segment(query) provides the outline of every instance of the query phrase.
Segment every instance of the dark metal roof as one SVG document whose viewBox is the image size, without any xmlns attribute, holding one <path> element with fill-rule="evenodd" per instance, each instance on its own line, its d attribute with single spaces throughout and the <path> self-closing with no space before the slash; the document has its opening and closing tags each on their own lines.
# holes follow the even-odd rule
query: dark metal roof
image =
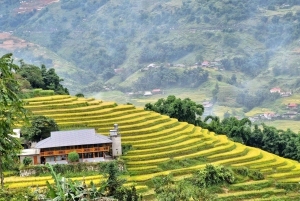
<svg viewBox="0 0 300 201">
<path fill-rule="evenodd" d="M 109 143 L 113 142 L 109 139 L 109 137 L 101 135 L 96 133 L 94 129 L 85 129 L 83 130 L 77 130 L 63 131 L 59 131 L 51 132 L 51 136 L 41 141 L 36 144 L 35 148 L 47 148 L 56 147 L 71 146 L 77 145 L 98 144 Z"/>
</svg>

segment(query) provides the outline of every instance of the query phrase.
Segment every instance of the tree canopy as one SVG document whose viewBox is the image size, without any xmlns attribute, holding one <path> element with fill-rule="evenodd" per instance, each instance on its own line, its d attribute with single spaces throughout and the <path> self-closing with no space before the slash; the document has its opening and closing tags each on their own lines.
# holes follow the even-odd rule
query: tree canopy
<svg viewBox="0 0 300 201">
<path fill-rule="evenodd" d="M 182 100 L 179 98 L 177 98 L 173 95 L 169 95 L 166 100 L 162 98 L 153 104 L 149 103 L 148 102 L 145 106 L 145 110 L 149 110 L 157 112 L 161 114 L 167 115 L 171 117 L 171 118 L 175 118 L 182 122 L 187 122 L 196 125 L 201 119 L 201 115 L 202 115 L 204 111 L 204 107 L 200 104 L 196 104 L 195 102 L 188 98 L 186 98 Z"/>
<path fill-rule="evenodd" d="M 14 164 L 14 162 L 17 158 L 17 154 L 19 153 L 22 148 L 20 141 L 12 136 L 13 132 L 13 129 L 19 121 L 27 122 L 27 115 L 28 113 L 26 109 L 24 109 L 24 102 L 17 96 L 16 92 L 19 91 L 19 85 L 17 81 L 13 76 L 13 71 L 18 71 L 18 66 L 13 64 L 12 54 L 6 54 L 0 58 L 0 169 L 1 183 L 2 189 L 4 184 L 3 169 L 9 165 Z"/>
<path fill-rule="evenodd" d="M 21 64 L 20 68 L 17 70 L 17 74 L 21 75 L 24 78 L 29 82 L 32 88 L 41 88 L 45 90 L 52 90 L 57 94 L 69 94 L 69 93 L 68 89 L 63 87 L 61 83 L 63 80 L 56 73 L 54 68 L 47 69 L 45 65 L 42 65 L 41 68 L 37 67 L 38 66 L 31 65 L 24 63 L 21 59 L 20 64 Z"/>
<path fill-rule="evenodd" d="M 57 131 L 59 130 L 58 126 L 54 120 L 54 119 L 48 117 L 42 116 L 36 116 L 32 117 L 30 126 L 23 126 L 21 129 L 21 133 L 27 141 L 37 142 L 50 136 L 50 133 L 53 131 Z"/>
</svg>

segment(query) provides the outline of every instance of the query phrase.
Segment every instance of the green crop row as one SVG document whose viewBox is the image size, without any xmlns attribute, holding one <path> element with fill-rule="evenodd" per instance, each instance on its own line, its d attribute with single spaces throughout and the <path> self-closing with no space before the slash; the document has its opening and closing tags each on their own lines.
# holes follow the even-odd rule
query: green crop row
<svg viewBox="0 0 300 201">
<path fill-rule="evenodd" d="M 55 95 L 53 96 L 41 97 L 37 97 L 28 99 L 24 99 L 25 102 L 34 102 L 38 101 L 36 102 L 43 101 L 48 101 L 62 99 L 70 98 L 72 96 L 68 95 Z"/>
<path fill-rule="evenodd" d="M 89 101 L 93 101 L 96 99 L 92 97 L 90 98 L 78 97 L 78 100 L 84 100 Z M 104 102 L 101 100 L 95 100 L 97 101 Z"/>
<path fill-rule="evenodd" d="M 39 111 L 35 111 L 34 114 L 42 114 L 46 116 L 48 116 L 52 118 L 59 117 L 71 117 L 75 115 L 72 113 L 81 113 L 81 115 L 85 114 L 89 115 L 91 111 L 93 111 L 101 109 L 112 108 L 116 106 L 116 103 L 114 102 L 106 102 L 98 105 L 95 105 L 80 107 L 66 109 L 62 108 L 63 109 L 55 109 Z M 100 111 L 103 113 L 106 111 Z"/>
<path fill-rule="evenodd" d="M 259 169 L 260 172 L 264 174 L 272 174 L 273 173 L 273 169 L 271 168 L 267 168 L 263 169 Z"/>
<path fill-rule="evenodd" d="M 249 161 L 242 163 L 236 164 L 231 165 L 233 166 L 249 166 L 263 164 L 269 164 L 276 161 L 275 157 L 266 152 L 263 151 L 259 149 L 251 148 L 251 150 L 255 149 L 256 151 L 261 153 L 262 154 L 262 158 L 259 159 L 254 161 Z"/>
<path fill-rule="evenodd" d="M 215 154 L 217 155 L 212 155 L 207 157 L 208 159 L 213 161 L 218 160 L 222 160 L 228 158 L 236 157 L 244 155 L 248 152 L 248 150 L 246 146 L 239 143 L 236 143 L 236 148 L 233 150 L 225 153 Z"/>
<path fill-rule="evenodd" d="M 188 126 L 188 124 L 184 122 L 185 123 L 178 123 L 178 125 L 171 128 L 170 128 L 156 132 L 151 133 L 147 134 L 144 134 L 138 137 L 139 140 L 136 140 L 136 136 L 128 135 L 127 132 L 121 132 L 122 136 L 123 135 L 125 134 L 124 138 L 121 139 L 124 141 L 134 141 L 135 143 L 136 144 L 140 142 L 144 142 L 147 143 L 152 141 L 156 141 L 165 140 L 165 139 L 179 134 L 180 133 L 185 133 L 186 135 L 187 131 L 185 130 Z"/>
<path fill-rule="evenodd" d="M 71 102 L 55 104 L 41 105 L 27 105 L 23 107 L 25 108 L 32 111 L 38 110 L 39 111 L 51 109 L 67 108 L 78 107 L 86 106 L 88 105 L 86 101 L 73 101 Z"/>
<path fill-rule="evenodd" d="M 275 156 L 276 161 L 269 164 L 263 164 L 255 165 L 251 166 L 251 168 L 255 169 L 272 168 L 270 167 L 274 168 L 280 166 L 282 166 L 286 164 L 286 160 L 283 158 L 277 156 L 276 158 Z"/>
<path fill-rule="evenodd" d="M 141 128 L 146 127 L 146 123 L 148 123 L 149 126 L 159 124 L 159 123 L 169 121 L 170 119 L 169 117 L 165 117 L 158 114 L 157 115 L 151 114 L 151 115 L 134 118 L 129 119 L 127 120 L 123 120 L 117 121 L 112 119 L 111 122 L 105 123 L 99 122 L 98 120 L 90 121 L 89 125 L 91 126 L 104 127 L 109 127 L 112 123 L 116 123 L 119 125 L 119 129 L 123 131 L 131 130 L 129 129 L 132 128 Z"/>
<path fill-rule="evenodd" d="M 124 131 L 122 127 L 120 129 L 121 134 L 125 132 L 130 132 L 133 134 L 140 135 L 142 135 L 148 133 L 160 131 L 164 129 L 166 129 L 174 126 L 179 125 L 179 123 L 177 119 L 172 119 L 167 118 L 167 119 L 162 120 L 166 122 L 162 123 L 157 124 L 157 123 L 150 127 L 144 126 L 144 129 L 141 124 L 140 127 L 142 128 L 138 129 L 134 126 L 136 125 L 132 126 L 132 130 L 130 131 L 130 127 L 127 129 L 129 129 L 128 131 Z M 100 133 L 108 131 L 107 130 L 107 128 L 101 128 L 97 129 Z"/>
<path fill-rule="evenodd" d="M 79 120 L 79 119 L 76 121 L 64 121 L 64 122 L 56 120 L 59 125 L 62 126 L 69 126 L 78 123 L 85 124 L 89 126 L 90 127 L 100 127 L 104 128 L 107 127 L 111 127 L 112 125 L 117 123 L 119 125 L 119 129 L 121 126 L 128 125 L 133 125 L 147 121 L 156 120 L 160 119 L 162 117 L 159 115 L 151 115 L 150 113 L 150 115 L 139 117 L 122 120 L 119 121 L 112 119 L 110 121 L 104 120 L 105 121 L 104 123 L 102 118 L 100 118 L 95 120 L 95 119 L 86 120 L 84 119 Z"/>
<path fill-rule="evenodd" d="M 190 137 L 198 137 L 197 128 L 192 125 L 188 124 L 187 125 L 186 127 L 185 127 L 180 131 L 173 132 L 169 133 L 169 131 L 162 136 L 163 137 L 158 137 L 149 141 L 144 141 L 136 143 L 135 144 L 133 140 L 132 142 L 135 148 L 140 149 L 149 149 L 158 147 L 162 147 L 168 145 L 170 145 L 181 142 L 183 140 Z M 180 125 L 184 123 L 182 122 L 181 122 Z M 167 137 L 169 138 L 165 138 L 165 136 Z M 158 142 L 157 140 L 158 138 Z"/>
<path fill-rule="evenodd" d="M 141 166 L 148 165 L 146 166 L 151 165 L 156 165 L 162 162 L 164 162 L 170 160 L 170 159 L 168 156 L 167 158 L 163 158 L 155 159 L 144 161 L 128 161 L 125 163 L 129 166 L 128 167 L 132 166 L 130 167 L 135 166 Z"/>
<path fill-rule="evenodd" d="M 66 117 L 55 118 L 58 122 L 79 121 L 84 119 L 85 120 L 91 120 L 100 119 L 102 123 L 107 123 L 113 121 L 125 120 L 133 118 L 141 117 L 145 116 L 143 117 L 153 114 L 147 111 L 142 111 L 136 110 L 136 112 L 127 114 L 126 112 L 123 116 L 119 111 L 120 114 L 121 115 L 110 118 L 105 118 L 101 117 L 104 116 L 99 114 L 87 116 L 77 116 L 75 112 L 75 117 L 71 117 L 65 118 Z M 117 105 L 116 109 L 118 107 Z M 128 111 L 127 109 L 126 111 Z"/>
<path fill-rule="evenodd" d="M 191 126 L 193 125 L 188 125 L 188 127 L 183 129 L 182 131 L 173 132 L 173 134 L 167 134 L 165 135 L 169 137 L 167 138 L 163 138 L 163 140 L 159 141 L 155 141 L 151 140 L 149 143 L 149 141 L 146 143 L 133 143 L 134 147 L 135 148 L 139 150 L 156 148 L 157 147 L 163 147 L 167 145 L 171 145 L 173 144 L 180 143 L 180 142 L 188 137 L 196 137 L 194 134 L 195 127 Z M 130 141 L 133 142 L 135 141 Z M 162 139 L 161 137 L 160 139 Z"/>
<path fill-rule="evenodd" d="M 234 184 L 229 186 L 230 190 L 234 190 L 235 191 L 240 190 L 238 191 L 251 190 L 256 190 L 265 188 L 270 187 L 272 186 L 273 182 L 272 180 L 258 180 L 260 181 L 255 181 L 245 182 L 237 184 Z"/>
<path fill-rule="evenodd" d="M 293 170 L 294 171 L 295 166 L 296 168 L 295 164 L 291 163 L 292 162 L 287 161 L 287 164 L 283 166 L 278 167 L 276 168 L 277 172 L 284 172 Z"/>
<path fill-rule="evenodd" d="M 169 151 L 163 151 L 145 154 L 144 155 L 140 155 L 124 156 L 124 158 L 130 160 L 130 161 L 137 160 L 146 160 L 163 157 L 171 157 L 177 155 L 184 155 L 189 153 L 192 151 L 200 149 L 205 147 L 206 143 L 207 142 L 200 142 L 199 139 L 192 139 L 193 141 L 193 145 L 188 146 L 184 146 L 180 148 L 176 148 L 176 147 L 172 149 L 171 147 Z"/>
<path fill-rule="evenodd" d="M 271 195 L 285 193 L 285 190 L 283 189 L 265 188 L 266 189 L 259 190 L 243 191 L 231 193 L 222 194 L 218 194 L 218 199 L 226 200 L 227 199 L 248 199 L 246 198 L 261 196 L 265 194 Z"/>
<path fill-rule="evenodd" d="M 127 181 L 133 181 L 137 182 L 149 180 L 155 177 L 160 176 L 168 175 L 172 172 L 170 171 L 162 171 L 164 172 L 153 173 L 144 175 L 140 175 L 134 176 L 129 177 Z"/>
<path fill-rule="evenodd" d="M 28 102 L 26 103 L 30 105 L 36 105 L 34 106 L 40 105 L 44 105 L 61 103 L 70 102 L 78 100 L 80 100 L 76 97 L 70 97 L 68 98 L 55 100 L 45 101 Z M 83 101 L 85 100 L 81 100 L 79 101 Z"/>
<path fill-rule="evenodd" d="M 150 128 L 154 129 L 155 128 L 153 127 L 158 128 L 165 125 L 163 124 L 173 124 L 179 121 L 176 119 L 171 119 L 170 117 L 163 115 L 161 115 L 161 117 L 154 119 L 144 122 L 137 123 L 132 125 L 123 125 L 125 126 L 119 125 L 120 132 L 121 130 L 123 134 L 124 131 L 133 132 L 138 132 L 144 128 Z M 106 130 L 106 129 L 103 125 L 103 127 L 97 130 L 101 131 L 102 128 Z M 94 124 L 88 124 L 92 126 Z"/>
<path fill-rule="evenodd" d="M 300 175 L 300 171 L 298 170 L 296 171 L 292 171 L 284 173 L 276 173 L 269 175 L 268 174 L 268 178 L 278 179 L 282 178 L 280 179 L 294 177 L 299 177 Z"/>
<path fill-rule="evenodd" d="M 256 160 L 262 158 L 262 155 L 259 149 L 249 149 L 248 153 L 247 154 L 243 156 L 237 157 L 231 159 L 227 159 L 214 162 L 214 164 L 223 165 L 232 164 L 232 167 L 233 165 L 238 163 L 239 165 L 237 166 L 241 166 L 240 164 L 244 163 L 246 161 L 251 161 Z"/>
<path fill-rule="evenodd" d="M 130 151 L 127 155 L 127 156 L 134 155 L 140 155 L 152 153 L 156 153 L 161 152 L 166 150 L 175 149 L 179 149 L 179 148 L 188 146 L 192 145 L 196 142 L 198 142 L 202 140 L 197 138 L 189 139 L 188 137 L 188 139 L 179 143 L 175 144 L 167 145 L 163 147 L 152 148 L 150 149 L 136 150 Z"/>
<path fill-rule="evenodd" d="M 277 182 L 286 183 L 295 183 L 299 184 L 299 180 L 300 180 L 298 176 L 295 178 L 289 178 L 285 179 L 281 179 Z"/>
<path fill-rule="evenodd" d="M 116 108 L 110 108 L 110 110 L 114 110 L 115 111 L 111 111 L 110 115 L 112 114 L 116 114 L 116 116 L 110 118 L 106 117 L 102 117 L 106 115 L 101 114 L 101 110 L 90 112 L 94 114 L 86 115 L 82 115 L 82 113 L 73 113 L 72 112 L 73 116 L 62 117 L 58 116 L 48 115 L 49 116 L 56 119 L 57 122 L 63 122 L 74 121 L 74 122 L 83 120 L 89 120 L 100 119 L 102 123 L 107 123 L 113 121 L 118 121 L 124 119 L 124 120 L 134 118 L 146 116 L 151 115 L 152 113 L 148 111 L 134 109 L 134 108 L 128 110 L 128 108 L 125 109 L 125 108 L 118 106 L 114 107 Z"/>
<path fill-rule="evenodd" d="M 141 166 L 128 168 L 129 171 L 139 171 L 152 169 L 157 168 L 157 165 L 154 165 L 150 166 Z"/>
<path fill-rule="evenodd" d="M 135 148 L 149 148 L 149 146 L 153 148 L 170 145 L 179 140 L 179 139 L 184 140 L 190 137 L 192 137 L 197 138 L 197 135 L 198 134 L 186 134 L 185 135 L 186 131 L 181 131 L 183 132 L 175 132 L 172 134 L 168 135 L 164 135 L 160 137 L 157 137 L 153 139 L 148 140 L 144 140 L 134 141 L 135 140 L 129 141 L 124 141 L 127 142 L 128 144 L 132 144 Z M 199 138 L 197 139 L 202 139 L 200 140 L 205 141 L 211 145 L 217 143 L 219 140 L 216 138 Z M 211 141 L 211 143 L 208 142 Z"/>
<path fill-rule="evenodd" d="M 51 176 L 41 177 L 18 177 L 15 176 L 11 177 L 6 177 L 4 180 L 4 181 L 6 184 L 9 183 L 20 183 L 27 182 L 42 181 L 50 180 L 52 178 Z"/>
<path fill-rule="evenodd" d="M 178 160 L 186 158 L 191 158 L 200 157 L 205 157 L 211 155 L 218 154 L 224 152 L 229 151 L 235 148 L 235 143 L 231 141 L 229 141 L 227 145 L 217 147 L 202 151 L 197 152 L 190 154 L 185 155 L 176 157 L 173 158 L 176 160 Z"/>
<path fill-rule="evenodd" d="M 91 105 L 89 106 L 94 105 L 98 105 L 102 103 L 102 101 L 94 100 L 92 101 L 88 101 L 88 105 Z"/>
<path fill-rule="evenodd" d="M 145 165 L 152 163 L 154 165 L 158 164 L 156 163 L 157 159 L 149 159 L 145 161 L 144 158 L 140 158 L 142 159 L 138 161 L 131 161 L 129 160 L 127 164 L 128 166 L 129 167 L 133 165 L 137 166 L 138 165 Z M 212 149 L 215 142 L 215 141 L 211 140 L 213 141 L 206 141 L 201 143 L 201 146 L 199 146 L 198 151 L 206 150 L 208 149 Z M 167 161 L 165 159 L 169 158 L 173 158 L 173 155 L 169 154 L 171 155 L 167 155 L 167 158 L 163 158 L 163 161 Z M 197 149 L 194 149 L 194 151 L 197 151 Z M 187 154 L 185 153 L 180 153 L 183 154 Z M 191 149 L 190 151 L 192 151 Z M 154 153 L 153 155 L 155 155 Z"/>
</svg>

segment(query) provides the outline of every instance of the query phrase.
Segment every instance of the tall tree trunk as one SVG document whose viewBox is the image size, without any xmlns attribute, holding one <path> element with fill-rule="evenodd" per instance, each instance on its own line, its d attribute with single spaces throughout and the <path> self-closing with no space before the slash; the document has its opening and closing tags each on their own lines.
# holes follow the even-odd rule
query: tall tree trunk
<svg viewBox="0 0 300 201">
<path fill-rule="evenodd" d="M 1 183 L 1 187 L 3 190 L 4 186 L 4 178 L 2 166 L 2 154 L 0 151 L 0 171 Z"/>
</svg>

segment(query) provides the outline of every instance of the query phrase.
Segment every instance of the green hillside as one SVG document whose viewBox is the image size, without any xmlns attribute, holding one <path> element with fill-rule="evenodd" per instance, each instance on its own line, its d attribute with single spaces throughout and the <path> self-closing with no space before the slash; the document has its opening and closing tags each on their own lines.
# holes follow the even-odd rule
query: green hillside
<svg viewBox="0 0 300 201">
<path fill-rule="evenodd" d="M 30 3 L 2 0 L 2 5 L 0 9 L 0 30 L 11 33 L 15 36 L 37 45 L 6 47 L 6 42 L 10 40 L 0 37 L 0 51 L 13 51 L 18 58 L 22 58 L 39 63 L 47 62 L 48 66 L 57 68 L 71 92 L 75 93 L 81 90 L 92 92 L 99 92 L 105 84 L 124 91 L 132 90 L 134 83 L 131 75 L 152 63 L 164 66 L 168 64 L 191 66 L 204 60 L 221 62 L 227 72 L 241 71 L 246 76 L 246 80 L 250 89 L 254 90 L 266 84 L 265 82 L 256 83 L 255 78 L 270 69 L 278 68 L 281 73 L 295 76 L 299 75 L 297 65 L 299 61 L 298 56 L 298 35 L 299 1 L 289 1 L 288 5 L 281 1 L 260 0 L 250 1 L 217 1 L 195 0 L 185 1 L 179 0 L 123 1 L 110 1 L 106 0 L 96 1 L 88 0 L 81 2 L 75 2 L 71 0 L 51 1 L 45 1 L 43 5 L 38 0 Z M 285 84 L 283 77 L 276 78 L 279 85 Z M 120 73 L 116 73 L 113 69 L 124 69 Z"/>
<path fill-rule="evenodd" d="M 279 184 L 287 184 L 297 183 L 300 172 L 300 164 L 295 161 L 283 158 L 256 148 L 249 147 L 229 140 L 225 135 L 217 135 L 205 129 L 158 114 L 154 112 L 146 111 L 141 108 L 137 108 L 133 105 L 117 105 L 113 102 L 104 102 L 90 98 L 78 98 L 67 95 L 58 95 L 54 96 L 40 97 L 25 100 L 27 103 L 26 108 L 32 111 L 34 115 L 43 115 L 54 118 L 61 129 L 73 129 L 86 127 L 95 128 L 98 132 L 107 136 L 113 124 L 119 124 L 119 129 L 122 136 L 122 143 L 132 145 L 132 149 L 123 157 L 129 174 L 126 177 L 128 184 L 136 184 L 147 200 L 153 199 L 153 187 L 150 180 L 154 177 L 164 175 L 173 174 L 176 180 L 180 180 L 183 178 L 190 177 L 194 171 L 204 168 L 207 163 L 232 167 L 246 167 L 252 170 L 257 170 L 264 174 L 265 179 L 260 181 L 251 181 L 250 179 L 240 180 L 235 184 L 227 186 L 227 190 L 222 193 L 218 192 L 218 200 L 251 200 L 255 199 L 264 200 L 271 200 L 275 197 L 282 200 L 295 200 L 299 199 L 299 194 L 295 192 L 289 192 L 279 187 Z M 10 188 L 25 186 L 38 185 L 43 186 L 48 177 L 42 177 L 37 181 L 28 177 L 29 182 L 23 183 L 26 179 L 7 177 L 6 182 Z M 100 177 L 89 178 L 88 179 L 102 180 Z"/>
</svg>

